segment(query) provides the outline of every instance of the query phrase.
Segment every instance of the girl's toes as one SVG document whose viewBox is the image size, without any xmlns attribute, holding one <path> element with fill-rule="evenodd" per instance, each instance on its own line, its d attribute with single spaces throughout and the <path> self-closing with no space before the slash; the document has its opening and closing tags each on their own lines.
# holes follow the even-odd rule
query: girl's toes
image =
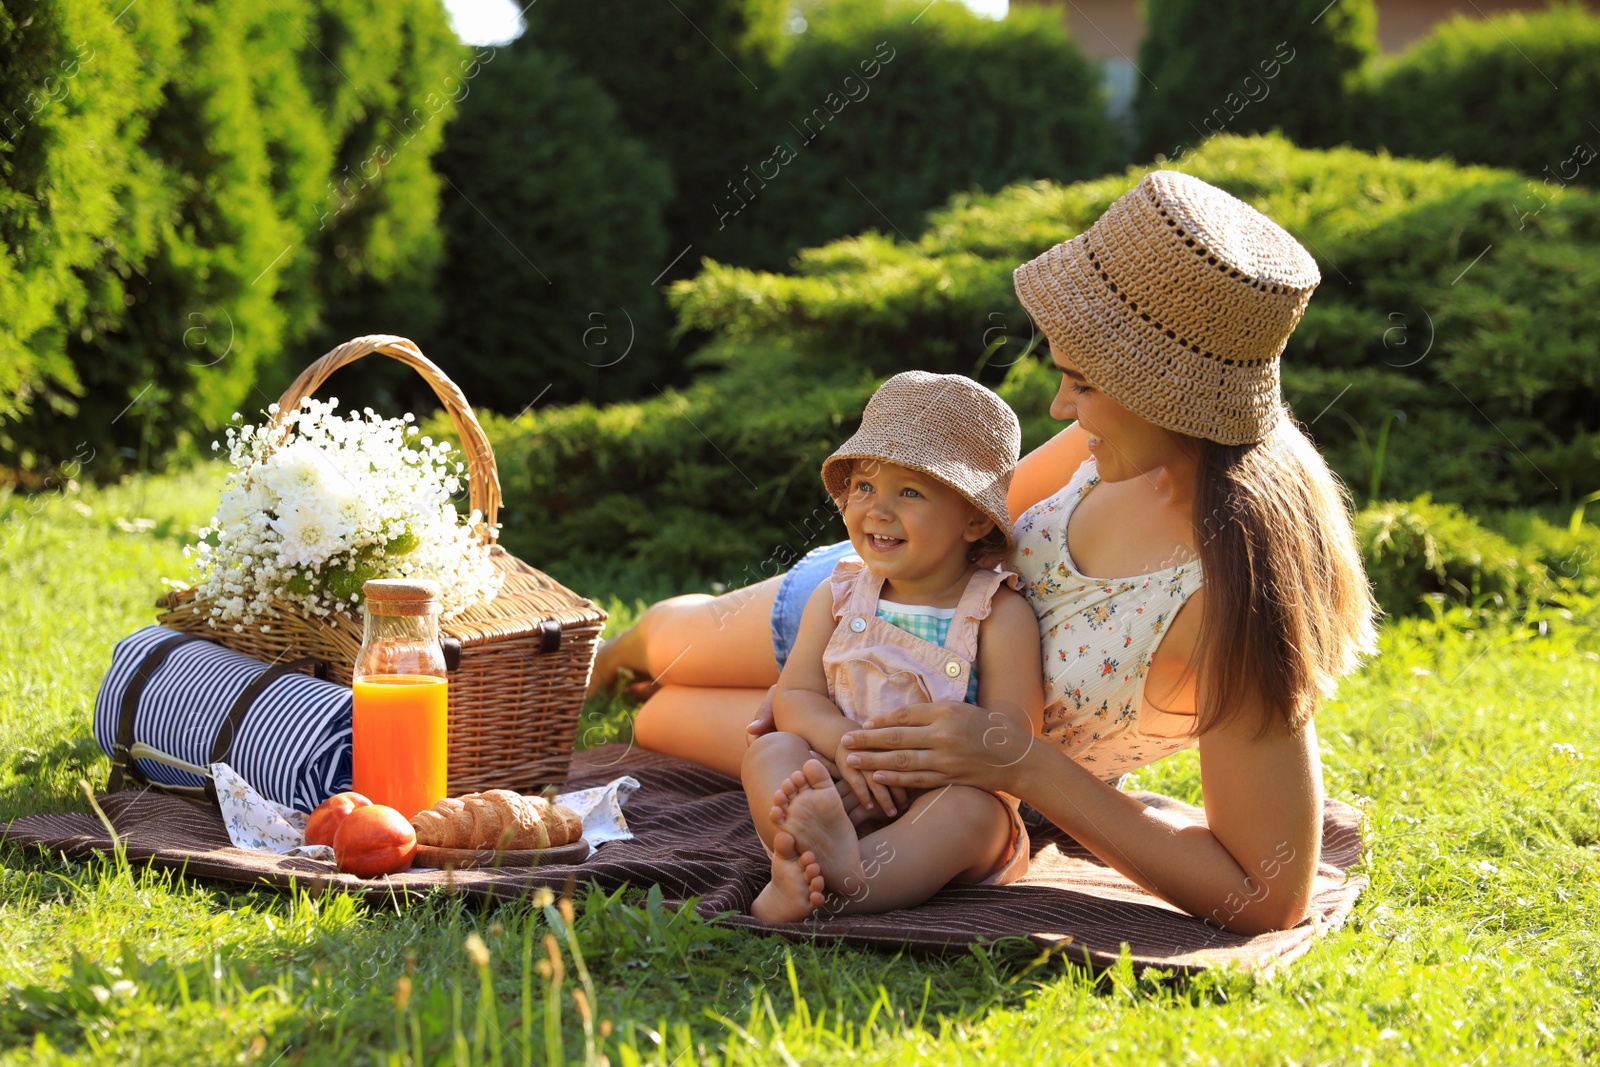
<svg viewBox="0 0 1600 1067">
<path fill-rule="evenodd" d="M 799 777 L 803 783 L 814 789 L 828 789 L 833 787 L 833 781 L 825 766 L 819 760 L 811 759 L 805 762 L 801 771 L 794 777 Z"/>
</svg>

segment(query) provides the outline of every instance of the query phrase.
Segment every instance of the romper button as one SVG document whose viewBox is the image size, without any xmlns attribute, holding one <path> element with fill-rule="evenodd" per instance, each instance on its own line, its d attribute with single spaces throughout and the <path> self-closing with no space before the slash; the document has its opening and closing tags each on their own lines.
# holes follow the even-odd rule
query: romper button
<svg viewBox="0 0 1600 1067">
<path fill-rule="evenodd" d="M 864 618 L 858 616 L 851 619 L 849 625 L 851 630 L 856 633 L 860 633 L 864 631 L 866 627 L 866 623 Z"/>
<path fill-rule="evenodd" d="M 961 665 L 955 661 L 951 661 L 946 664 L 945 669 L 946 674 L 952 678 L 960 676 L 961 671 Z"/>
</svg>

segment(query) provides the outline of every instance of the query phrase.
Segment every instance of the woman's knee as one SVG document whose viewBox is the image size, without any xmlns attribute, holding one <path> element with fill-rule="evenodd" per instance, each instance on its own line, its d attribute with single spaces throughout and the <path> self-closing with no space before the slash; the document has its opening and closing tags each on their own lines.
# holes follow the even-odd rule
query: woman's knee
<svg viewBox="0 0 1600 1067">
<path fill-rule="evenodd" d="M 632 726 L 633 735 L 636 742 L 647 749 L 657 749 L 660 742 L 670 734 L 670 726 L 667 721 L 671 716 L 659 701 L 653 698 L 648 700 L 637 709 Z"/>
</svg>

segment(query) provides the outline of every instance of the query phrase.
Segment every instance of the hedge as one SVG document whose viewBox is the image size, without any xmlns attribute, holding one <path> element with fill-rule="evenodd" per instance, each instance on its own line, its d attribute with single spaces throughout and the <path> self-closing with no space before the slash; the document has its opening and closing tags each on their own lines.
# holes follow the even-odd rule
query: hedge
<svg viewBox="0 0 1600 1067">
<path fill-rule="evenodd" d="M 1600 198 L 1576 188 L 1555 196 L 1535 222 L 1522 227 L 1515 206 L 1524 180 L 1507 171 L 1394 158 L 1347 149 L 1301 150 L 1276 135 L 1244 138 L 1223 134 L 1184 158 L 1183 168 L 1258 206 L 1303 241 L 1321 265 L 1323 280 L 1283 357 L 1284 391 L 1334 465 L 1365 498 L 1433 496 L 1470 509 L 1572 500 L 1590 491 L 1600 460 L 1600 358 L 1600 309 L 1591 296 L 1600 266 Z M 997 340 L 1023 349 L 1034 331 L 1012 292 L 1011 269 L 1086 227 L 1143 174 L 1144 167 L 1123 174 L 1064 186 L 1041 182 L 1013 186 L 992 196 L 958 195 L 928 219 L 926 232 L 912 244 L 868 234 L 802 252 L 793 274 L 767 274 L 711 263 L 697 279 L 674 284 L 669 297 L 683 329 L 702 327 L 755 350 L 777 338 L 801 352 L 808 368 L 886 375 L 911 367 L 974 373 Z"/>
<path fill-rule="evenodd" d="M 1018 6 L 1000 21 L 978 16 L 954 0 L 831 0 L 810 10 L 805 32 L 796 36 L 762 97 L 758 144 L 697 196 L 696 207 L 717 224 L 697 245 L 695 254 L 752 268 L 784 269 L 799 250 L 867 230 L 915 239 L 925 213 L 961 190 L 993 192 L 1018 180 L 1073 181 L 1102 174 L 1124 163 L 1121 131 L 1107 118 L 1099 74 L 1065 30 L 1058 10 Z"/>
<path fill-rule="evenodd" d="M 1594 186 L 1600 136 L 1592 123 L 1600 112 L 1600 17 L 1579 4 L 1560 4 L 1541 12 L 1508 12 L 1485 18 L 1455 17 L 1438 25 L 1427 37 L 1380 65 L 1352 106 L 1354 144 L 1422 158 L 1446 156 L 1456 161 L 1516 168 L 1530 178 L 1518 198 L 1518 212 L 1535 218 L 1552 192 L 1574 182 Z"/>
<path fill-rule="evenodd" d="M 568 58 L 580 73 L 595 80 L 616 104 L 623 128 L 670 169 L 674 189 L 664 216 L 672 251 L 658 262 L 638 264 L 645 280 L 653 279 L 686 244 L 697 250 L 674 266 L 668 278 L 692 273 L 696 258 L 714 242 L 716 217 L 711 206 L 766 141 L 764 95 L 772 94 L 775 69 L 790 41 L 784 30 L 789 11 L 787 0 L 676 0 L 672 3 L 641 4 L 628 0 L 543 0 L 524 9 L 527 28 L 521 41 Z M 577 141 L 568 150 L 583 151 L 584 142 Z"/>
</svg>

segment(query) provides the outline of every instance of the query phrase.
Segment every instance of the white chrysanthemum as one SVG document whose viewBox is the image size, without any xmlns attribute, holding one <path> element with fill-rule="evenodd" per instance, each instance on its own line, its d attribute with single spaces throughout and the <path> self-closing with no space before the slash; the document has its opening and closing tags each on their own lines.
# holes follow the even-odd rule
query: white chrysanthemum
<svg viewBox="0 0 1600 1067">
<path fill-rule="evenodd" d="M 351 532 L 351 528 L 345 523 L 337 509 L 313 502 L 303 502 L 292 505 L 283 515 L 270 520 L 271 527 L 278 532 L 282 540 L 279 556 L 281 562 L 290 566 L 317 565 L 325 562 L 344 547 L 344 540 Z"/>
<path fill-rule="evenodd" d="M 290 443 L 276 452 L 271 463 L 263 467 L 261 482 L 284 501 L 295 502 L 332 495 L 343 497 L 349 495 L 351 488 L 344 474 L 318 443 L 310 439 L 300 439 Z"/>
<path fill-rule="evenodd" d="M 213 521 L 216 526 L 226 528 L 235 528 L 243 525 L 258 508 L 250 492 L 241 488 L 233 488 L 223 492 Z"/>
</svg>

